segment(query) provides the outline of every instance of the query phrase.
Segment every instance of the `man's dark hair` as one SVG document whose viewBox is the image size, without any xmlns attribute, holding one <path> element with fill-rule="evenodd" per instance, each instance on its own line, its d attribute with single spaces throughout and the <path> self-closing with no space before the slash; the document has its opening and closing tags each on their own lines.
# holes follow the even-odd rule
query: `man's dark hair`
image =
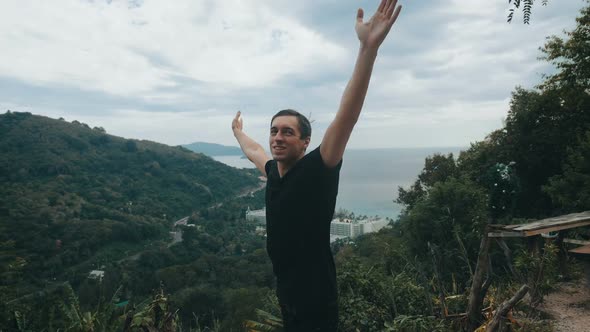
<svg viewBox="0 0 590 332">
<path fill-rule="evenodd" d="M 302 114 L 292 109 L 285 109 L 280 111 L 273 116 L 271 120 L 271 126 L 275 118 L 281 116 L 294 116 L 298 119 L 298 123 L 299 129 L 301 136 L 299 138 L 304 139 L 311 136 L 311 125 L 309 120 Z"/>
</svg>

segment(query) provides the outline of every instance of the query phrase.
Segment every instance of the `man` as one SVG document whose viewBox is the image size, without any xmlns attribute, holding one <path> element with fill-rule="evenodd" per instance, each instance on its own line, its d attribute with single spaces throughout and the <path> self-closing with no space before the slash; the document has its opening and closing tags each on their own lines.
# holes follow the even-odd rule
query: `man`
<svg viewBox="0 0 590 332">
<path fill-rule="evenodd" d="M 368 22 L 363 22 L 363 9 L 358 9 L 355 29 L 360 42 L 359 52 L 352 76 L 343 94 L 340 106 L 335 118 L 326 131 L 320 146 L 306 155 L 306 150 L 311 140 L 311 126 L 306 117 L 293 110 L 282 110 L 272 118 L 269 141 L 272 159 L 268 157 L 263 148 L 244 133 L 239 111 L 232 123 L 232 130 L 244 153 L 268 179 L 266 189 L 267 251 L 271 259 L 277 280 L 277 294 L 282 312 L 285 331 L 336 331 L 338 323 L 336 277 L 334 263 L 329 244 L 329 230 L 335 207 L 340 168 L 345 147 L 360 114 L 367 91 L 374 63 L 380 46 L 398 17 L 401 9 L 396 0 L 382 0 L 373 17 Z"/>
</svg>

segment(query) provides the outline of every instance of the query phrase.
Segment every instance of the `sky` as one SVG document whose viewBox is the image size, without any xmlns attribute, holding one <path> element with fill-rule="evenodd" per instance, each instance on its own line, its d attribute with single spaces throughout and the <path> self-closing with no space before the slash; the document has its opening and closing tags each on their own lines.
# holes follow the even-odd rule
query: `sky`
<svg viewBox="0 0 590 332">
<path fill-rule="evenodd" d="M 271 116 L 281 109 L 291 108 L 311 117 L 313 129 L 311 147 L 317 146 L 338 108 L 341 95 L 351 75 L 359 45 L 354 29 L 357 8 L 363 8 L 367 20 L 379 5 L 378 0 L 179 0 L 171 1 L 111 0 L 62 0 L 56 1 L 0 0 L 0 112 L 11 110 L 82 122 L 103 128 L 112 135 L 176 145 L 199 141 L 237 146 L 230 123 L 238 110 L 242 111 L 245 133 L 266 147 Z M 403 7 L 401 14 L 379 51 L 364 108 L 348 144 L 350 148 L 448 147 L 465 146 L 484 139 L 491 131 L 502 128 L 514 87 L 533 88 L 552 67 L 538 58 L 546 37 L 574 29 L 576 16 L 585 4 L 584 0 L 550 0 L 547 6 L 535 5 L 530 25 L 523 24 L 520 12 L 511 24 L 505 23 L 509 6 L 505 0 L 451 0 L 445 1 L 399 0 Z"/>
</svg>

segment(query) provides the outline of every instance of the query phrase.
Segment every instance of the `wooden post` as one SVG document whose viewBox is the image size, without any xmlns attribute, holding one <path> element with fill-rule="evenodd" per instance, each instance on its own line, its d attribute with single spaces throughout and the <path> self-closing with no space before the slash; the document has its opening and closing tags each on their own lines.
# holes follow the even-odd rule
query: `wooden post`
<svg viewBox="0 0 590 332">
<path fill-rule="evenodd" d="M 484 282 L 484 278 L 487 274 L 489 263 L 489 255 L 490 239 L 488 236 L 488 226 L 486 229 L 481 240 L 477 263 L 471 286 L 467 314 L 467 331 L 470 332 L 475 330 L 479 326 L 482 319 L 481 309 L 482 309 L 484 297 L 483 286 Z"/>
<path fill-rule="evenodd" d="M 486 329 L 487 332 L 498 332 L 504 321 L 507 314 L 512 307 L 525 296 L 529 289 L 528 285 L 524 284 L 519 290 L 510 300 L 506 301 L 499 306 L 496 311 L 492 320 L 488 325 Z"/>
<path fill-rule="evenodd" d="M 510 271 L 515 278 L 519 279 L 518 275 L 515 270 L 512 263 L 512 253 L 510 249 L 507 245 L 503 238 L 497 238 L 496 240 L 502 249 L 504 254 Z"/>
<path fill-rule="evenodd" d="M 567 260 L 568 260 L 567 253 L 567 248 L 563 240 L 564 240 L 566 231 L 560 231 L 555 241 L 555 243 L 558 248 L 558 255 L 559 273 L 563 276 L 569 277 L 569 274 Z"/>
<path fill-rule="evenodd" d="M 440 313 L 442 318 L 445 318 L 448 314 L 448 310 L 446 306 L 444 291 L 440 273 L 439 268 L 438 262 L 434 248 L 434 246 L 429 243 L 428 244 L 432 257 L 432 261 L 438 288 L 439 298 L 441 309 Z"/>
<path fill-rule="evenodd" d="M 535 256 L 539 255 L 540 251 L 539 245 L 538 236 L 528 236 L 530 237 L 526 237 L 527 243 L 527 247 L 530 254 L 534 254 Z"/>
</svg>

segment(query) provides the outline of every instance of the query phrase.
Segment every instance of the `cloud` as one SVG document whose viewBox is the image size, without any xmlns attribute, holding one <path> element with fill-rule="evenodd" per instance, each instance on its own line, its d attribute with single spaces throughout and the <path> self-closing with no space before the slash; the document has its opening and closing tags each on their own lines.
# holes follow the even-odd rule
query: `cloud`
<svg viewBox="0 0 590 332">
<path fill-rule="evenodd" d="M 124 96 L 155 92 L 160 89 L 178 87 L 174 77 L 180 76 L 204 83 L 221 84 L 225 89 L 268 86 L 286 75 L 309 75 L 314 69 L 332 65 L 344 55 L 342 47 L 327 40 L 314 31 L 256 1 L 175 1 L 173 5 L 159 1 L 149 1 L 139 5 L 130 6 L 128 1 L 77 1 L 71 0 L 58 3 L 26 1 L 12 1 L 4 4 L 0 21 L 0 44 L 8 45 L 0 55 L 0 75 L 40 85 L 62 84 Z"/>
<path fill-rule="evenodd" d="M 159 1 L 91 1 L 65 0 L 58 3 L 5 0 L 0 12 L 0 107 L 86 122 L 121 136 L 148 139 L 174 145 L 198 140 L 236 145 L 228 127 L 236 110 L 242 110 L 248 133 L 266 146 L 269 118 L 279 109 L 294 108 L 312 116 L 314 131 L 313 145 L 318 143 L 338 108 L 341 95 L 351 75 L 358 46 L 354 30 L 354 16 L 358 7 L 364 7 L 367 20 L 379 1 L 369 0 L 290 1 L 286 0 L 178 0 L 172 4 Z M 508 6 L 505 2 L 484 0 L 462 1 L 453 0 L 445 2 L 405 1 L 402 14 L 380 51 L 363 111 L 348 146 L 355 148 L 421 146 L 465 146 L 500 127 L 508 109 L 510 94 L 517 85 L 532 88 L 541 81 L 541 74 L 553 70 L 549 65 L 537 60 L 546 36 L 574 28 L 574 18 L 584 2 L 580 0 L 550 1 L 548 6 L 534 5 L 531 25 L 523 25 L 518 12 L 512 24 L 505 23 Z"/>
<path fill-rule="evenodd" d="M 395 51 L 387 52 L 386 59 L 380 59 L 381 65 L 374 75 L 368 103 L 382 109 L 389 105 L 388 113 L 400 108 L 412 109 L 412 113 L 427 119 L 444 111 L 448 119 L 459 123 L 464 121 L 466 114 L 460 110 L 471 108 L 473 112 L 491 114 L 476 108 L 491 104 L 504 105 L 493 113 L 498 121 L 508 110 L 506 100 L 515 86 L 520 85 L 531 88 L 540 82 L 541 73 L 551 71 L 548 65 L 537 60 L 540 53 L 538 49 L 544 42 L 546 36 L 559 31 L 563 27 L 571 24 L 573 18 L 554 12 L 554 16 L 528 26 L 517 23 L 506 24 L 506 5 L 496 1 L 452 1 L 440 6 L 432 6 L 419 13 L 428 18 L 448 17 L 446 21 L 432 27 L 434 38 L 421 39 L 422 46 L 418 52 L 397 55 Z M 409 33 L 408 39 L 424 37 L 424 19 L 404 26 L 404 31 Z M 418 19 L 416 13 L 406 20 Z"/>
</svg>

